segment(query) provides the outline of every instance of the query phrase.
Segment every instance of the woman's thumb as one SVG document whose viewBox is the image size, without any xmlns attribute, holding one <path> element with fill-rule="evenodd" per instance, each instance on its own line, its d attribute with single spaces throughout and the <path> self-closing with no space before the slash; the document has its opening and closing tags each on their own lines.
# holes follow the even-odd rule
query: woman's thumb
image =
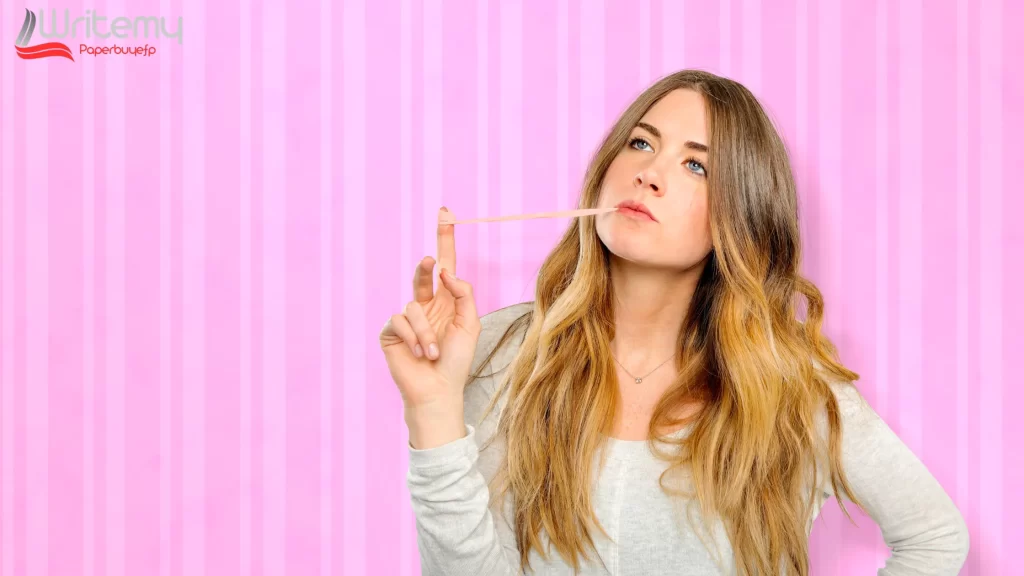
<svg viewBox="0 0 1024 576">
<path fill-rule="evenodd" d="M 454 297 L 455 315 L 455 325 L 471 332 L 475 332 L 479 327 L 479 319 L 473 295 L 472 286 L 467 282 L 457 278 L 446 269 L 442 269 L 440 275 L 441 280 L 445 286 Z"/>
</svg>

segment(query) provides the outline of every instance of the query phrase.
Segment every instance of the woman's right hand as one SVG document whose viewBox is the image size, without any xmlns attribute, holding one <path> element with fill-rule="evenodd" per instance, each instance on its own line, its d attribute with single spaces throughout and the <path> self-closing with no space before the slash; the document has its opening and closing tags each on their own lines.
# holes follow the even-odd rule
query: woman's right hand
<svg viewBox="0 0 1024 576">
<path fill-rule="evenodd" d="M 435 292 L 433 277 L 435 260 L 426 256 L 416 267 L 413 282 L 413 300 L 407 304 L 402 312 L 392 316 L 380 332 L 380 342 L 390 373 L 402 396 L 410 429 L 410 441 L 416 447 L 414 426 L 421 422 L 425 427 L 448 428 L 448 433 L 462 432 L 464 386 L 469 376 L 480 330 L 480 323 L 470 283 L 456 277 L 454 225 L 439 225 L 436 233 L 441 282 Z"/>
</svg>

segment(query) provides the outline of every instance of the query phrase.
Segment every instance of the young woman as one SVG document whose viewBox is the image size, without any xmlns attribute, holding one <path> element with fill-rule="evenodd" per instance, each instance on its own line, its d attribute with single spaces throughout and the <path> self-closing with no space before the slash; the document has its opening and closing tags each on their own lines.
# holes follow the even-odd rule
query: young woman
<svg viewBox="0 0 1024 576">
<path fill-rule="evenodd" d="M 958 574 L 969 546 L 963 517 L 932 475 L 857 393 L 854 373 L 843 366 L 822 331 L 822 295 L 799 271 L 800 246 L 795 186 L 784 143 L 754 96 L 737 82 L 698 71 L 681 71 L 652 85 L 627 109 L 604 140 L 586 175 L 579 207 L 619 207 L 618 211 L 575 219 L 540 271 L 534 300 L 478 317 L 469 282 L 456 278 L 454 226 L 438 225 L 439 285 L 434 289 L 435 260 L 425 257 L 414 273 L 414 300 L 388 321 L 379 338 L 390 372 L 403 397 L 410 442 L 410 488 L 424 573 L 441 575 L 570 574 L 660 575 L 747 574 L 809 574 L 808 535 L 825 499 L 832 496 L 857 504 L 877 522 L 892 553 L 880 575 Z"/>
</svg>

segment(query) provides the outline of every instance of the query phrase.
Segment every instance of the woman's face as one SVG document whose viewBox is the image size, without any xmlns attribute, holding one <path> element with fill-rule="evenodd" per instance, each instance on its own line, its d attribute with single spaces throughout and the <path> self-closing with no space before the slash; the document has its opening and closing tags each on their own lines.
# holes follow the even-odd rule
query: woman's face
<svg viewBox="0 0 1024 576">
<path fill-rule="evenodd" d="M 619 211 L 597 215 L 596 226 L 598 236 L 611 253 L 625 260 L 648 266 L 685 270 L 701 263 L 712 249 L 708 207 L 706 166 L 708 157 L 705 105 L 702 96 L 691 90 L 671 91 L 652 107 L 632 130 L 626 144 L 610 164 L 602 184 L 597 207 L 620 207 Z"/>
</svg>

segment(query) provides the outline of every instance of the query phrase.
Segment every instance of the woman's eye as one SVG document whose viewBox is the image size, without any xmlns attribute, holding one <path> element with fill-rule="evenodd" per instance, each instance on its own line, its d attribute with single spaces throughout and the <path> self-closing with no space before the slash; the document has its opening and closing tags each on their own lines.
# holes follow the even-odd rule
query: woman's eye
<svg viewBox="0 0 1024 576">
<path fill-rule="evenodd" d="M 695 160 L 691 159 L 686 161 L 686 165 L 688 169 L 695 173 L 699 175 L 706 175 L 706 171 L 703 165 L 699 162 Z"/>
<path fill-rule="evenodd" d="M 652 151 L 650 144 L 645 140 L 641 138 L 634 138 L 629 141 L 629 146 L 632 148 L 643 151 Z"/>
</svg>

